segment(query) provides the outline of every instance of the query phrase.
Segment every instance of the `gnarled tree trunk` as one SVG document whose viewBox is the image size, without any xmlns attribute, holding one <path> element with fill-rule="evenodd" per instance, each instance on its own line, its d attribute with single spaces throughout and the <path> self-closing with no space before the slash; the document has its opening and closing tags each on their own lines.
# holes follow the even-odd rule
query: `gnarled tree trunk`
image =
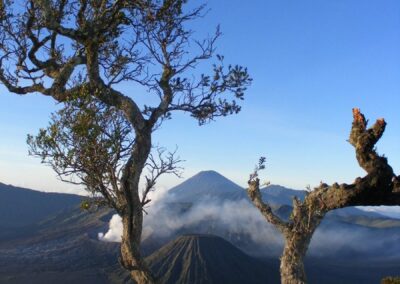
<svg viewBox="0 0 400 284">
<path fill-rule="evenodd" d="M 136 142 L 130 159 L 125 166 L 124 173 L 122 179 L 123 185 L 120 197 L 125 205 L 122 214 L 123 232 L 121 246 L 121 264 L 129 271 L 133 280 L 140 284 L 149 284 L 156 283 L 155 279 L 141 256 L 140 247 L 142 233 L 143 217 L 143 207 L 144 205 L 140 199 L 139 192 L 139 183 L 141 174 L 151 150 L 151 130 L 143 128 L 140 133 L 136 133 Z"/>
<path fill-rule="evenodd" d="M 303 202 L 294 198 L 292 215 L 288 221 L 282 219 L 274 213 L 268 203 L 263 201 L 259 186 L 258 171 L 264 169 L 265 158 L 261 158 L 259 163 L 249 180 L 248 195 L 252 202 L 260 211 L 267 221 L 274 225 L 283 235 L 286 241 L 280 267 L 282 284 L 306 284 L 306 278 L 303 261 L 313 234 L 327 212 L 337 209 L 352 206 L 400 205 L 400 176 L 395 176 L 391 167 L 384 156 L 378 155 L 375 149 L 375 145 L 381 137 L 386 127 L 385 119 L 378 119 L 372 127 L 367 128 L 367 121 L 359 109 L 355 108 L 353 112 L 353 122 L 349 141 L 354 148 L 359 165 L 368 173 L 364 178 L 357 177 L 352 184 L 340 184 L 335 183 L 330 186 L 324 183 L 307 194 Z"/>
<path fill-rule="evenodd" d="M 146 264 L 145 264 L 140 252 L 140 238 L 137 231 L 138 223 L 142 217 L 138 216 L 132 218 L 128 215 L 122 217 L 123 227 L 123 232 L 121 246 L 121 261 L 122 265 L 130 271 L 131 278 L 135 281 L 140 284 L 150 284 L 155 283 L 155 280 Z"/>
<path fill-rule="evenodd" d="M 310 240 L 308 237 L 297 233 L 289 234 L 285 237 L 285 244 L 283 252 L 281 259 L 280 267 L 281 281 L 282 284 L 302 284 L 306 283 L 306 276 L 304 268 L 304 259 Z"/>
</svg>

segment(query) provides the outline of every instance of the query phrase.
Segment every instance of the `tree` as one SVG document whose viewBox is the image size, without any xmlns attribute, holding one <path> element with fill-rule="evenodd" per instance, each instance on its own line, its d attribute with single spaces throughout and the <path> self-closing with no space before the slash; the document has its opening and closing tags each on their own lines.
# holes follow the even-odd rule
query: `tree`
<svg viewBox="0 0 400 284">
<path fill-rule="evenodd" d="M 247 192 L 251 200 L 268 222 L 274 225 L 284 236 L 285 244 L 280 266 L 281 280 L 282 284 L 295 284 L 306 283 L 306 278 L 303 261 L 313 234 L 328 211 L 351 206 L 359 206 L 400 205 L 400 176 L 395 175 L 386 158 L 376 152 L 375 146 L 384 133 L 386 123 L 384 119 L 378 119 L 372 127 L 367 128 L 367 121 L 359 109 L 355 108 L 353 112 L 353 120 L 349 142 L 355 149 L 358 164 L 368 173 L 364 178 L 359 177 L 351 184 L 335 184 L 330 185 L 322 183 L 312 191 L 308 192 L 303 202 L 295 197 L 293 201 L 293 210 L 288 221 L 282 219 L 273 212 L 269 204 L 262 200 L 260 189 L 259 171 L 265 168 L 265 158 L 261 158 L 253 174 L 250 175 Z"/>
<path fill-rule="evenodd" d="M 63 180 L 83 184 L 97 198 L 102 197 L 99 202 L 111 206 L 122 216 L 123 232 L 121 247 L 121 264 L 130 271 L 132 278 L 139 283 L 155 283 L 154 278 L 141 257 L 140 248 L 144 207 L 150 201 L 147 196 L 159 176 L 164 173 L 177 173 L 176 163 L 179 159 L 159 148 L 155 155 L 151 154 L 153 131 L 175 111 L 187 112 L 202 125 L 216 118 L 240 112 L 240 107 L 235 100 L 242 100 L 247 86 L 252 82 L 246 69 L 240 66 L 223 66 L 223 56 L 215 55 L 215 44 L 221 34 L 218 27 L 213 36 L 200 41 L 194 39 L 194 33 L 188 26 L 193 20 L 203 17 L 205 5 L 190 9 L 186 6 L 187 0 L 19 0 L 2 0 L 0 7 L 0 80 L 10 92 L 22 95 L 40 93 L 64 104 L 64 108 L 54 115 L 50 127 L 41 131 L 37 137 L 28 136 L 32 154 L 40 156 L 44 162 L 50 164 Z M 132 93 L 123 93 L 118 86 L 121 82 L 129 82 L 147 90 L 150 104 L 145 105 Z M 211 75 L 199 74 L 194 68 L 201 62 L 215 58 Z M 145 188 L 140 196 L 139 180 L 146 165 L 150 170 L 145 179 Z"/>
</svg>

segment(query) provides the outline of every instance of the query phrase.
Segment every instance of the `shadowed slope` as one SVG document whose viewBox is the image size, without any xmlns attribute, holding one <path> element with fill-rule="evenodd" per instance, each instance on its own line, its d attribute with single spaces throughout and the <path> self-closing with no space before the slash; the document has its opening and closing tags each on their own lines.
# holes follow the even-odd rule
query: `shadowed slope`
<svg viewBox="0 0 400 284">
<path fill-rule="evenodd" d="M 83 197 L 71 194 L 53 193 L 41 192 L 33 190 L 11 186 L 0 183 L 0 227 L 5 227 L 14 228 L 33 224 L 62 211 L 66 209 L 70 209 L 78 205 Z"/>
<path fill-rule="evenodd" d="M 147 258 L 151 268 L 160 280 L 161 283 L 169 284 L 176 283 L 192 283 L 190 284 L 213 283 L 279 283 L 278 273 L 264 264 L 260 261 L 247 255 L 227 241 L 219 237 L 211 235 L 184 235 L 169 243 L 159 250 Z"/>
</svg>

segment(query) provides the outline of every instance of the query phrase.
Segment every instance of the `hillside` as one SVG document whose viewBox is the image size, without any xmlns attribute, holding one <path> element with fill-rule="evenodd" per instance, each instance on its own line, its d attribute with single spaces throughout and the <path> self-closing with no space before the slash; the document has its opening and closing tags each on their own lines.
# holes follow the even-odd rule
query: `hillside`
<svg viewBox="0 0 400 284">
<path fill-rule="evenodd" d="M 19 234 L 10 239 L 0 242 L 0 283 L 60 283 L 65 284 L 77 282 L 92 283 L 109 283 L 111 272 L 119 268 L 117 261 L 118 253 L 118 244 L 97 241 L 97 232 L 106 228 L 108 220 L 112 214 L 109 210 L 101 210 L 95 213 L 83 212 L 78 206 L 69 210 L 65 210 L 53 216 L 47 216 L 47 220 L 29 226 L 29 230 L 20 230 Z"/>
<path fill-rule="evenodd" d="M 276 269 L 267 266 L 262 262 L 254 258 L 247 255 L 225 240 L 219 237 L 211 235 L 184 235 L 169 243 L 153 254 L 146 259 L 154 272 L 162 284 L 182 284 L 186 283 L 197 284 L 210 284 L 229 283 L 233 284 L 246 283 L 250 284 L 279 283 L 279 275 Z"/>
<path fill-rule="evenodd" d="M 62 211 L 78 205 L 83 197 L 72 194 L 50 193 L 40 192 L 24 188 L 16 187 L 0 183 L 0 228 L 15 228 L 33 224 Z"/>
</svg>

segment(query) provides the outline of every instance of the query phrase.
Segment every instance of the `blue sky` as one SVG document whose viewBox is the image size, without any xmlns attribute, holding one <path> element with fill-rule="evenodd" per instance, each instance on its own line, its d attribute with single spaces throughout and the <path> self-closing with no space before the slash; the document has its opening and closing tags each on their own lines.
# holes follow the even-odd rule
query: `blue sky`
<svg viewBox="0 0 400 284">
<path fill-rule="evenodd" d="M 326 182 L 352 182 L 354 178 L 364 174 L 357 164 L 353 149 L 347 140 L 351 124 L 353 107 L 360 107 L 370 121 L 383 116 L 388 122 L 387 130 L 378 146 L 379 153 L 385 154 L 396 172 L 400 172 L 400 114 L 398 110 L 400 103 L 400 1 L 345 0 L 263 1 L 209 1 L 210 11 L 206 17 L 193 25 L 200 35 L 212 32 L 217 24 L 221 25 L 223 35 L 218 44 L 218 52 L 225 55 L 226 62 L 247 66 L 254 80 L 246 94 L 242 112 L 237 115 L 221 119 L 201 127 L 191 118 L 183 114 L 173 114 L 174 119 L 167 121 L 154 137 L 155 142 L 172 149 L 177 145 L 180 157 L 185 160 L 183 177 L 187 178 L 201 170 L 214 169 L 243 186 L 259 156 L 267 156 L 267 169 L 264 173 L 265 178 L 274 183 L 300 189 L 318 184 L 322 180 Z M 37 95 L 19 97 L 9 93 L 0 85 L 0 182 L 9 183 L 49 191 L 74 191 L 73 186 L 57 181 L 53 172 L 34 158 L 27 156 L 26 133 L 36 133 L 39 128 L 47 125 L 49 114 L 57 108 L 53 100 Z M 172 177 L 166 177 L 160 181 L 160 186 L 169 187 L 183 181 Z M 121 89 L 131 90 L 135 86 L 125 85 Z"/>
</svg>

